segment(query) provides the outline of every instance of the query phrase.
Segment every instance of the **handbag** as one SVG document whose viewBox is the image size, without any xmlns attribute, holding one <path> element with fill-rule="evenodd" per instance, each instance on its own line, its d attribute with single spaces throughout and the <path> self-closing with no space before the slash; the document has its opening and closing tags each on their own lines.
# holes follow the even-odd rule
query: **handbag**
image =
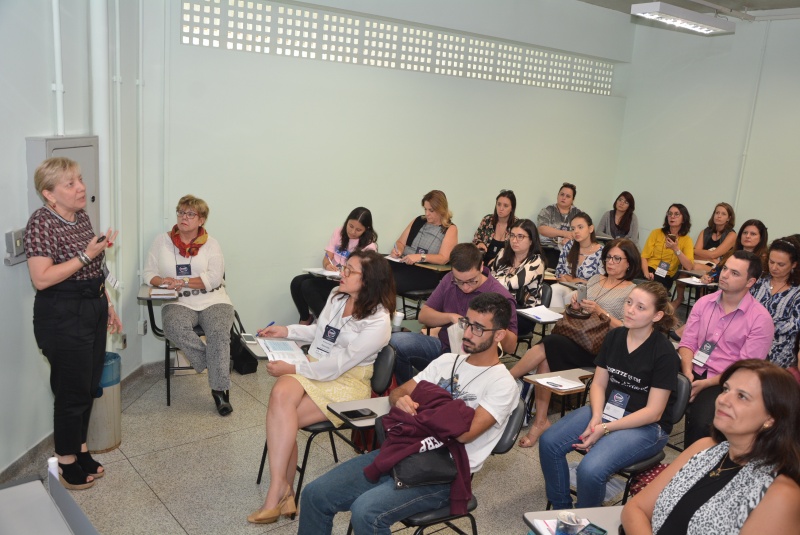
<svg viewBox="0 0 800 535">
<path fill-rule="evenodd" d="M 241 332 L 235 321 L 230 332 L 230 356 L 233 368 L 241 375 L 251 374 L 257 372 L 258 363 L 257 359 L 245 348 L 244 343 L 241 338 Z"/>
<path fill-rule="evenodd" d="M 552 333 L 561 335 L 570 339 L 592 355 L 598 355 L 603 342 L 610 329 L 610 319 L 606 317 L 604 318 L 596 314 L 592 314 L 585 318 L 573 316 L 566 313 L 554 326 Z"/>
<path fill-rule="evenodd" d="M 447 447 L 443 445 L 435 449 L 412 454 L 398 462 L 392 469 L 392 474 L 395 480 L 395 490 L 420 486 L 452 483 L 457 475 L 457 466 Z"/>
</svg>

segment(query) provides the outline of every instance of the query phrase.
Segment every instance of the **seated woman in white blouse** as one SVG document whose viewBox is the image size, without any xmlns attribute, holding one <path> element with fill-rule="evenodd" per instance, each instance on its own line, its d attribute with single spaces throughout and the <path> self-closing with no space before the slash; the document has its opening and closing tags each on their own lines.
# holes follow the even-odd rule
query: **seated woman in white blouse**
<svg viewBox="0 0 800 535">
<path fill-rule="evenodd" d="M 290 515 L 296 512 L 292 485 L 296 471 L 297 455 L 296 435 L 300 428 L 329 419 L 335 423 L 341 421 L 327 410 L 328 403 L 369 398 L 373 365 L 380 350 L 388 344 L 391 334 L 391 315 L 394 311 L 396 298 L 394 283 L 388 261 L 375 251 L 356 250 L 350 256 L 341 271 L 342 277 L 338 288 L 332 291 L 316 325 L 271 326 L 258 332 L 259 337 L 288 337 L 301 342 L 310 342 L 309 361 L 295 366 L 281 360 L 267 363 L 268 374 L 278 378 L 271 391 L 266 420 L 270 485 L 263 507 L 247 517 L 249 522 L 262 524 L 275 522 L 281 514 Z"/>
</svg>

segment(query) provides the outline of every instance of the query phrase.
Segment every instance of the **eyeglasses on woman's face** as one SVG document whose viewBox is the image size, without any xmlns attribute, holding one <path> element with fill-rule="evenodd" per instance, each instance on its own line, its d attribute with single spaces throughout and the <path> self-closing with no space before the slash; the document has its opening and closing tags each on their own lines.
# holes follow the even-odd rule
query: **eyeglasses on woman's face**
<svg viewBox="0 0 800 535">
<path fill-rule="evenodd" d="M 177 217 L 183 219 L 181 218 L 193 219 L 197 217 L 198 213 L 191 211 L 177 210 L 176 213 Z"/>
<path fill-rule="evenodd" d="M 617 256 L 615 255 L 613 256 L 610 255 L 606 257 L 606 261 L 611 264 L 618 264 L 622 262 L 623 260 L 627 260 L 627 258 L 623 256 Z"/>
<path fill-rule="evenodd" d="M 525 233 L 516 234 L 512 233 L 509 233 L 509 240 L 514 241 L 524 241 L 525 239 L 529 239 L 529 236 Z"/>
<path fill-rule="evenodd" d="M 474 335 L 480 337 L 486 332 L 491 332 L 500 330 L 502 329 L 490 329 L 476 323 L 472 323 L 465 317 L 461 317 L 458 321 L 458 325 L 466 332 L 467 328 L 471 328 Z"/>
<path fill-rule="evenodd" d="M 353 274 L 362 274 L 362 272 L 361 271 L 357 271 L 353 269 L 349 266 L 345 265 L 340 267 L 340 271 L 342 276 L 345 277 L 349 277 Z"/>
</svg>

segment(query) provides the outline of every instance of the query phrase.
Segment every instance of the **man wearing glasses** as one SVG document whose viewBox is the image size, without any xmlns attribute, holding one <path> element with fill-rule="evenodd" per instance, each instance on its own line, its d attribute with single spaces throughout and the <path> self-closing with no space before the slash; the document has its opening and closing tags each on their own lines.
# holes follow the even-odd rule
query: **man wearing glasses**
<svg viewBox="0 0 800 535">
<path fill-rule="evenodd" d="M 516 349 L 517 335 L 517 320 L 515 299 L 502 284 L 492 277 L 489 269 L 483 266 L 483 254 L 473 243 L 460 243 L 453 248 L 450 257 L 452 269 L 440 282 L 420 311 L 419 321 L 429 327 L 441 327 L 436 337 L 417 333 L 393 333 L 390 342 L 395 349 L 397 357 L 395 372 L 398 384 L 402 384 L 413 377 L 412 359 L 429 363 L 442 354 L 450 351 L 448 328 L 466 315 L 469 303 L 476 295 L 491 292 L 498 293 L 507 299 L 512 307 L 512 314 L 506 335 L 500 343 L 505 352 L 512 352 Z"/>
<path fill-rule="evenodd" d="M 435 408 L 424 404 L 424 391 L 441 387 L 474 412 L 467 431 L 450 439 L 463 444 L 469 465 L 469 473 L 461 473 L 453 483 L 423 485 L 397 490 L 391 472 L 384 474 L 374 462 L 380 450 L 356 457 L 340 464 L 305 487 L 301 495 L 298 535 L 331 534 L 335 515 L 339 512 L 352 510 L 351 521 L 355 533 L 389 533 L 393 524 L 414 514 L 449 506 L 452 513 L 463 514 L 471 493 L 470 474 L 477 473 L 501 437 L 510 416 L 518 401 L 518 390 L 513 378 L 499 359 L 494 347 L 508 335 L 509 322 L 516 316 L 513 303 L 509 306 L 507 298 L 490 292 L 473 298 L 460 321 L 465 325 L 461 354 L 450 353 L 437 358 L 417 376 L 392 391 L 389 401 L 393 408 L 428 423 Z M 446 438 L 428 437 L 419 442 L 421 448 Z M 401 432 L 408 436 L 411 425 L 405 424 Z M 464 481 L 463 489 L 459 484 L 459 479 Z M 379 472 L 375 481 L 375 471 Z"/>
</svg>

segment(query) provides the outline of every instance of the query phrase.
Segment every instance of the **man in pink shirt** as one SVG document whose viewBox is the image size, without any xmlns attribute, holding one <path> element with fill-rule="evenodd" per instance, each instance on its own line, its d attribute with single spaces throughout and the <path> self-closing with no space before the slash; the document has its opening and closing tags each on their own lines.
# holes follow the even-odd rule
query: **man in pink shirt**
<svg viewBox="0 0 800 535">
<path fill-rule="evenodd" d="M 749 291 L 762 272 L 761 261 L 755 254 L 745 251 L 736 251 L 726 262 L 721 271 L 719 282 L 719 291 L 699 299 L 691 311 L 678 350 L 681 359 L 682 371 L 692 382 L 692 390 L 686 418 L 684 447 L 688 447 L 698 439 L 709 436 L 715 410 L 715 401 L 721 390 L 718 377 L 732 362 L 750 358 L 765 359 L 773 341 L 774 325 L 768 311 L 752 297 Z"/>
</svg>

